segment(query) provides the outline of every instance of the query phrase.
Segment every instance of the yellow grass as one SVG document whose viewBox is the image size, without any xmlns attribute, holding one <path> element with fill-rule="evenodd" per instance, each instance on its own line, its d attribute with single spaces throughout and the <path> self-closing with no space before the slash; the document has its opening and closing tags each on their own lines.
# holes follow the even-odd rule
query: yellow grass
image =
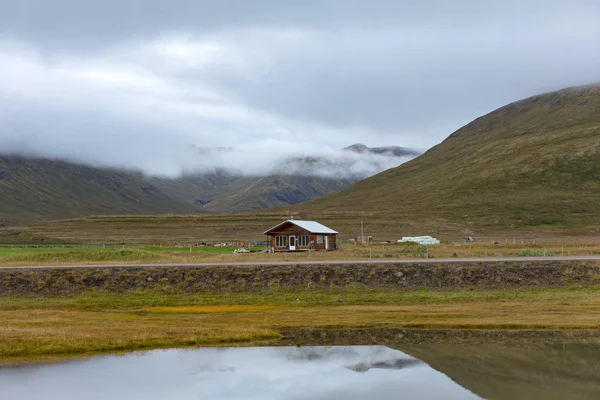
<svg viewBox="0 0 600 400">
<path fill-rule="evenodd" d="M 458 300 L 453 293 L 420 291 L 413 296 L 409 294 L 404 297 L 396 292 L 379 292 L 371 296 L 348 292 L 325 296 L 309 293 L 289 293 L 274 297 L 257 294 L 229 294 L 224 304 L 216 297 L 122 295 L 114 305 L 100 294 L 97 302 L 92 297 L 48 298 L 43 301 L 33 298 L 0 298 L 0 364 L 8 364 L 23 360 L 38 360 L 50 357 L 71 357 L 78 354 L 127 351 L 156 348 L 245 344 L 249 345 L 277 341 L 285 332 L 308 328 L 322 329 L 393 328 L 419 329 L 550 330 L 600 330 L 600 289 L 578 290 L 546 290 L 519 292 L 467 292 Z M 333 301 L 336 297 L 344 301 Z"/>
<path fill-rule="evenodd" d="M 143 308 L 143 312 L 158 313 L 173 313 L 177 314 L 186 313 L 190 314 L 203 313 L 225 313 L 248 312 L 263 312 L 275 308 L 275 306 L 238 305 L 218 305 L 214 306 L 184 306 L 162 307 L 151 307 Z"/>
</svg>

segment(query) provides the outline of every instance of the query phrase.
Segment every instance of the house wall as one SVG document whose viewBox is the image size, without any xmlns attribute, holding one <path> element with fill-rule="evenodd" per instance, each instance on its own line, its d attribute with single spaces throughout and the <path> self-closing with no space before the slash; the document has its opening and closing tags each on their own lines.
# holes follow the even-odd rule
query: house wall
<svg viewBox="0 0 600 400">
<path fill-rule="evenodd" d="M 275 231 L 269 233 L 269 245 L 276 251 L 287 251 L 289 248 L 289 236 L 296 236 L 298 239 L 298 236 L 312 236 L 309 232 L 295 225 L 291 224 L 287 224 L 280 227 Z M 276 239 L 277 236 L 286 236 L 286 246 L 277 246 Z M 304 247 L 300 247 L 297 242 L 296 249 L 308 249 L 308 246 Z"/>
<path fill-rule="evenodd" d="M 314 250 L 325 250 L 325 236 L 329 236 L 329 249 L 334 251 L 337 247 L 336 235 L 331 234 L 327 235 L 319 235 L 324 237 L 322 243 L 317 244 L 317 234 L 313 234 L 293 224 L 287 224 L 268 234 L 268 245 L 276 251 L 288 251 L 289 247 L 289 236 L 296 236 L 297 239 L 296 250 L 308 250 L 310 246 L 299 246 L 298 237 L 301 236 L 309 236 L 309 245 L 314 242 Z M 279 236 L 287 236 L 286 246 L 277 246 L 276 237 Z"/>
</svg>

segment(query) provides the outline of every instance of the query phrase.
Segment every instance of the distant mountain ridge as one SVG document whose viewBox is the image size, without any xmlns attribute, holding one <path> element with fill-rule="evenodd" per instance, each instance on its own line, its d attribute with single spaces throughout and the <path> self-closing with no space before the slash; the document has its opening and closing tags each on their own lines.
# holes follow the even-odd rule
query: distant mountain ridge
<svg viewBox="0 0 600 400">
<path fill-rule="evenodd" d="M 352 145 L 345 148 L 342 150 L 352 151 L 358 153 L 366 153 L 364 152 L 375 154 L 393 156 L 391 157 L 417 156 L 421 153 L 416 150 L 397 146 L 390 146 L 378 147 L 370 148 L 365 145 L 361 143 L 356 144 Z"/>
<path fill-rule="evenodd" d="M 210 173 L 188 174 L 176 179 L 147 177 L 140 173 L 115 169 L 91 167 L 68 162 L 17 156 L 0 156 L 0 224 L 12 224 L 104 214 L 210 213 L 237 212 L 249 211 L 286 206 L 310 200 L 346 187 L 364 177 L 359 174 L 335 177 L 330 168 L 348 168 L 321 158 L 315 158 L 311 164 L 304 160 L 289 160 L 287 170 L 282 166 L 279 173 L 266 176 L 242 176 L 222 170 Z M 389 162 L 401 163 L 406 155 L 402 152 L 402 157 L 393 155 Z M 219 151 L 229 151 L 219 147 Z"/>
</svg>

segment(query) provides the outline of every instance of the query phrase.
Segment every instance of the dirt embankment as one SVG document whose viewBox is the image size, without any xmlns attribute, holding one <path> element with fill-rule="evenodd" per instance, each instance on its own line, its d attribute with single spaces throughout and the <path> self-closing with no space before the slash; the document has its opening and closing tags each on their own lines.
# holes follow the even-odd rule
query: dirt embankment
<svg viewBox="0 0 600 400">
<path fill-rule="evenodd" d="M 326 265 L 264 266 L 219 266 L 199 267 L 189 266 L 167 267 L 141 267 L 34 269 L 0 269 L 0 295 L 63 295 L 78 294 L 93 290 L 115 293 L 124 293 L 138 291 L 153 291 L 188 294 L 199 292 L 250 292 L 276 290 L 288 291 L 309 290 L 330 290 L 350 288 L 393 289 L 504 289 L 566 287 L 580 285 L 600 285 L 600 263 L 596 261 L 524 261 L 518 262 L 479 262 L 440 264 L 425 263 L 373 265 Z"/>
<path fill-rule="evenodd" d="M 382 345 L 392 346 L 411 344 L 432 344 L 436 343 L 453 344 L 511 344 L 532 343 L 541 344 L 584 343 L 597 344 L 600 340 L 600 330 L 530 330 L 482 329 L 478 330 L 460 329 L 413 329 L 382 327 L 375 328 L 355 329 L 337 329 L 333 328 L 325 329 L 311 328 L 289 329 L 283 331 L 282 345 L 322 346 L 341 345 Z"/>
</svg>

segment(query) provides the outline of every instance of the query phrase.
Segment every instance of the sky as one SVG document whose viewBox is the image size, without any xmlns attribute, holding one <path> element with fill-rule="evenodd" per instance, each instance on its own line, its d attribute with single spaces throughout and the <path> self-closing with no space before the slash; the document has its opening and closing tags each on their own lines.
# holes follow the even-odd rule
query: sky
<svg viewBox="0 0 600 400">
<path fill-rule="evenodd" d="M 265 165 L 280 165 L 285 157 L 318 155 L 336 159 L 344 156 L 338 149 L 358 142 L 371 146 L 394 145 L 424 150 L 438 143 L 466 123 L 509 102 L 551 90 L 600 81 L 600 3 L 596 0 L 515 0 L 493 1 L 471 0 L 317 0 L 295 1 L 265 0 L 170 0 L 0 0 L 0 152 L 63 159 L 92 165 L 136 169 L 152 175 L 176 176 L 182 173 L 229 167 L 246 174 L 272 173 Z M 198 148 L 235 148 L 230 157 L 211 157 L 216 152 L 198 152 Z"/>
</svg>

